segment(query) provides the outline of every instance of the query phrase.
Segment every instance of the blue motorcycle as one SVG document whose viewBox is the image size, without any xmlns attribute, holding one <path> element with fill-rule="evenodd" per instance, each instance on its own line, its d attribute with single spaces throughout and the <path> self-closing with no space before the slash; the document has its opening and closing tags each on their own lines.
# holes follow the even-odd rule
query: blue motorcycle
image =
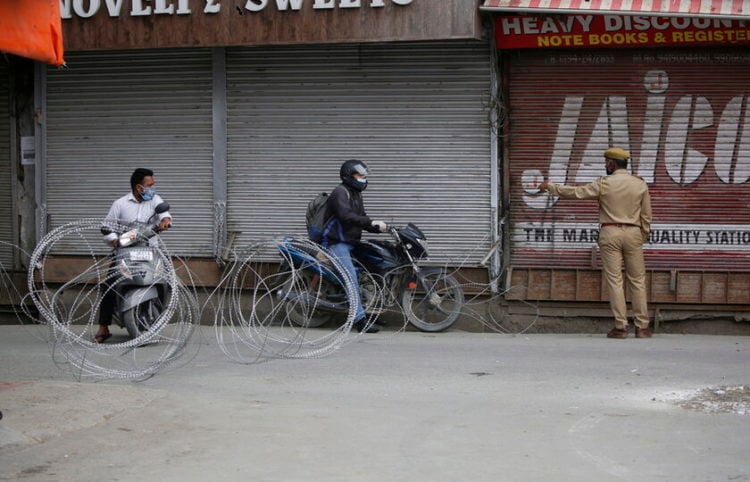
<svg viewBox="0 0 750 482">
<path fill-rule="evenodd" d="M 358 271 L 358 286 L 365 312 L 372 316 L 379 316 L 386 307 L 400 306 L 409 322 L 421 331 L 436 332 L 449 328 L 459 317 L 464 303 L 462 285 L 443 267 L 421 267 L 418 263 L 427 259 L 428 249 L 426 238 L 420 229 L 411 223 L 402 228 L 388 227 L 392 241 L 364 240 L 357 244 L 351 254 Z M 323 248 L 309 241 L 286 238 L 277 246 L 282 260 L 280 271 L 283 281 L 276 295 L 285 304 L 287 317 L 296 325 L 314 328 L 322 326 L 347 314 L 350 308 L 345 286 L 345 281 L 330 260 L 330 254 Z"/>
</svg>

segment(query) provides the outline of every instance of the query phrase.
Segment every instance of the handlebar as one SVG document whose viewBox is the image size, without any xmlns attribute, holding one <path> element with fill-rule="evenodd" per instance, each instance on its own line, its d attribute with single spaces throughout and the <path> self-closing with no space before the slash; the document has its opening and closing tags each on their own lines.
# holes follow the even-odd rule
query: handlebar
<svg viewBox="0 0 750 482">
<path fill-rule="evenodd" d="M 153 225 L 149 226 L 145 226 L 133 229 L 120 235 L 118 239 L 118 247 L 127 247 L 132 244 L 140 238 L 148 240 L 162 231 L 159 225 Z"/>
</svg>

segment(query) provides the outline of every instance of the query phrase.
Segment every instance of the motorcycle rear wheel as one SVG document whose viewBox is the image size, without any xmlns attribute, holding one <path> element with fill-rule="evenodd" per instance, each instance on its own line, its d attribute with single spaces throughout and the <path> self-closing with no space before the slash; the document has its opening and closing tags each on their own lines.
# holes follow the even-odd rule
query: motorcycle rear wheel
<svg viewBox="0 0 750 482">
<path fill-rule="evenodd" d="M 461 312 L 464 302 L 464 296 L 463 291 L 458 281 L 443 268 L 421 268 L 422 284 L 418 280 L 416 288 L 412 289 L 407 288 L 403 290 L 401 298 L 402 308 L 407 320 L 418 329 L 425 332 L 438 332 L 449 328 L 457 319 Z"/>
<path fill-rule="evenodd" d="M 290 322 L 297 326 L 309 328 L 318 328 L 330 322 L 337 317 L 337 313 L 325 310 L 310 304 L 305 298 L 297 299 L 285 299 L 285 312 Z M 299 293 L 300 297 L 310 297 L 314 300 L 322 297 L 333 288 L 327 280 L 321 280 L 319 276 L 307 271 L 292 270 L 289 274 L 287 281 L 283 283 L 282 290 L 286 293 Z M 314 276 L 318 276 L 317 281 Z M 319 287 L 316 283 L 321 283 Z"/>
<path fill-rule="evenodd" d="M 162 310 L 161 302 L 158 297 L 143 302 L 131 309 L 123 313 L 122 319 L 123 323 L 131 338 L 137 338 L 141 333 L 149 330 L 152 325 L 158 318 Z"/>
<path fill-rule="evenodd" d="M 339 311 L 335 311 L 314 306 L 314 300 L 319 299 L 335 301 L 331 298 L 339 298 L 336 302 L 344 299 L 345 293 L 342 287 L 324 278 L 315 278 L 316 274 L 303 270 L 301 271 L 290 271 L 288 280 L 283 284 L 281 289 L 286 293 L 300 293 L 300 296 L 309 296 L 312 301 L 308 301 L 304 299 L 293 299 L 286 300 L 285 312 L 288 318 L 294 325 L 311 328 L 317 328 L 332 322 L 339 324 L 345 322 L 348 309 L 348 304 Z M 365 311 L 368 315 L 377 317 L 383 311 L 383 301 L 382 286 L 373 275 L 363 270 L 360 274 L 360 291 Z"/>
</svg>

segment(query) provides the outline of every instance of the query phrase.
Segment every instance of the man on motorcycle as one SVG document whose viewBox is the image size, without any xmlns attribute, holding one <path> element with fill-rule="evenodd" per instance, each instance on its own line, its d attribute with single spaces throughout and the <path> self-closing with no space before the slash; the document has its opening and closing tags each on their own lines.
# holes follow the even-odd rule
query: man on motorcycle
<svg viewBox="0 0 750 482">
<path fill-rule="evenodd" d="M 156 215 L 155 207 L 164 201 L 156 192 L 154 175 L 151 169 L 137 168 L 132 174 L 130 180 L 131 192 L 114 201 L 103 223 L 103 231 L 112 224 L 127 225 L 134 223 L 146 223 Z M 111 288 L 112 280 L 108 275 L 105 290 L 105 294 L 100 305 L 99 322 L 99 328 L 94 338 L 95 343 L 103 343 L 112 336 L 109 329 L 115 309 L 116 299 L 116 292 Z M 159 231 L 165 231 L 171 227 L 171 214 L 167 211 L 157 214 Z M 104 242 L 117 249 L 120 245 L 119 237 L 121 233 L 110 232 L 103 237 Z"/>
<path fill-rule="evenodd" d="M 388 229 L 386 223 L 382 221 L 374 221 L 367 216 L 364 207 L 362 193 L 367 187 L 368 168 L 364 162 L 356 159 L 346 160 L 341 166 L 340 173 L 342 183 L 333 190 L 328 199 L 326 210 L 326 219 L 330 219 L 324 230 L 322 244 L 328 248 L 338 259 L 358 286 L 358 279 L 351 255 L 354 244 L 360 241 L 363 229 L 372 232 L 384 232 Z M 366 318 L 360 297 L 356 312 L 354 323 L 355 328 L 359 331 L 366 329 L 366 333 L 377 333 L 381 327 L 375 323 L 366 328 Z"/>
</svg>

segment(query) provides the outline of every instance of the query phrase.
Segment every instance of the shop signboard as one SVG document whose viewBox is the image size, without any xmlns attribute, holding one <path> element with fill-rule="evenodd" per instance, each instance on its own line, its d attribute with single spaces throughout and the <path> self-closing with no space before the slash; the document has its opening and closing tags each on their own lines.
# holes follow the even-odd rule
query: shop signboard
<svg viewBox="0 0 750 482">
<path fill-rule="evenodd" d="M 644 246 L 649 269 L 701 269 L 750 270 L 750 96 L 746 88 L 750 72 L 750 54 L 745 50 L 720 49 L 662 50 L 578 52 L 539 51 L 513 56 L 509 97 L 514 125 L 509 137 L 511 187 L 512 248 L 513 266 L 564 267 L 601 267 L 596 246 L 599 227 L 596 201 L 566 200 L 538 192 L 537 185 L 544 180 L 572 185 L 584 185 L 604 174 L 603 151 L 612 145 L 624 148 L 632 153 L 631 171 L 649 183 L 654 215 L 651 235 Z"/>
<path fill-rule="evenodd" d="M 750 45 L 750 21 L 745 20 L 690 17 L 642 16 L 578 14 L 574 15 L 519 15 L 497 16 L 495 20 L 495 34 L 497 47 L 504 49 L 565 48 L 613 48 L 636 47 L 661 47 L 707 45 Z"/>
<path fill-rule="evenodd" d="M 342 43 L 460 39 L 479 39 L 481 32 L 477 8 L 464 0 L 311 0 L 60 0 L 66 50 L 93 50 L 145 48 L 236 46 L 317 43 Z"/>
</svg>

